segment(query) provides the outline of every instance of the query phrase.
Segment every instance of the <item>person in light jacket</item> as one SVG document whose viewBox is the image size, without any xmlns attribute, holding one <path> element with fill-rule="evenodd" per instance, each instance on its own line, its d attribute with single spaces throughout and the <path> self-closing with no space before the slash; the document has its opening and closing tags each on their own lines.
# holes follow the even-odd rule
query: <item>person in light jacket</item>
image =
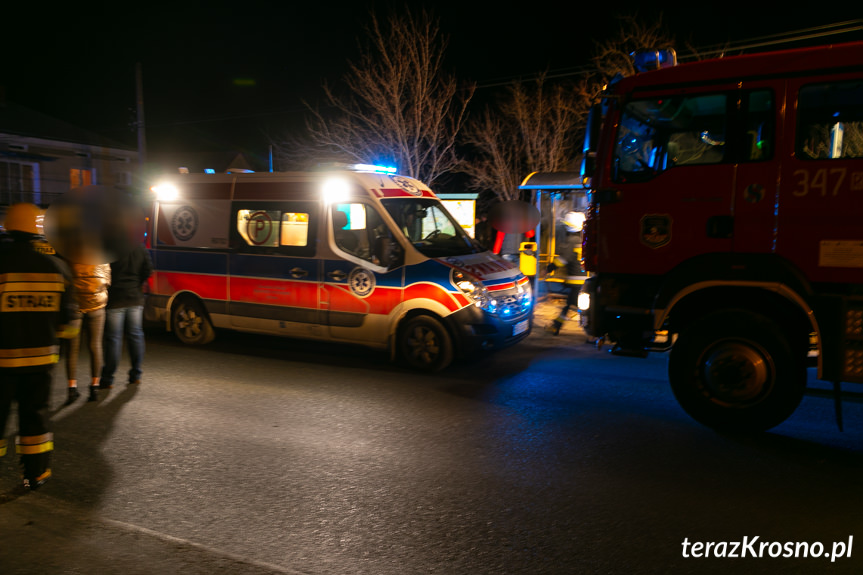
<svg viewBox="0 0 863 575">
<path fill-rule="evenodd" d="M 101 264 L 95 265 L 72 263 L 73 280 L 80 313 L 83 319 L 81 332 L 87 332 L 90 355 L 91 381 L 88 401 L 98 401 L 98 392 L 103 360 L 102 341 L 105 322 L 105 310 L 108 299 L 108 288 L 111 282 L 111 271 L 110 264 Z M 77 369 L 81 334 L 77 337 L 70 339 L 66 359 L 68 390 L 67 405 L 77 400 L 80 395 L 77 386 Z"/>
</svg>

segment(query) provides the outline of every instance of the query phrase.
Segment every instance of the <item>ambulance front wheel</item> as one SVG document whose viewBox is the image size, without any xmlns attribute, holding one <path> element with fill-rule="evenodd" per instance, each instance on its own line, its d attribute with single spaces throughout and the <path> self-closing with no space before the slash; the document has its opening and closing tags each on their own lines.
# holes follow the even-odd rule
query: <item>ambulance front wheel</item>
<svg viewBox="0 0 863 575">
<path fill-rule="evenodd" d="M 201 345 L 211 342 L 215 336 L 214 330 L 201 302 L 197 298 L 185 297 L 174 304 L 172 311 L 172 329 L 180 341 L 189 345 Z"/>
<path fill-rule="evenodd" d="M 451 363 L 453 356 L 453 349 L 452 340 L 448 332 L 442 323 L 433 317 L 422 315 L 411 318 L 399 331 L 398 347 L 401 358 L 410 367 L 418 370 L 429 371 L 440 371 Z"/>
</svg>

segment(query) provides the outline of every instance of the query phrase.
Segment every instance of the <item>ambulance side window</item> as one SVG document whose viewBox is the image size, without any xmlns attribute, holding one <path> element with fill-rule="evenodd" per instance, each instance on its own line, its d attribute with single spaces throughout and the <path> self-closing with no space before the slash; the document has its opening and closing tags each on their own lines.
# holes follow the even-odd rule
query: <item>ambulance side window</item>
<svg viewBox="0 0 863 575">
<path fill-rule="evenodd" d="M 377 265 L 381 265 L 381 257 L 376 253 L 377 245 L 376 239 L 388 231 L 380 215 L 373 206 L 362 203 L 345 203 L 334 205 L 332 210 L 334 240 L 337 248 L 343 252 L 368 261 Z"/>
<path fill-rule="evenodd" d="M 260 254 L 280 254 L 302 256 L 314 256 L 315 205 L 308 203 L 239 202 L 235 204 L 232 237 L 234 246 L 241 252 Z"/>
</svg>

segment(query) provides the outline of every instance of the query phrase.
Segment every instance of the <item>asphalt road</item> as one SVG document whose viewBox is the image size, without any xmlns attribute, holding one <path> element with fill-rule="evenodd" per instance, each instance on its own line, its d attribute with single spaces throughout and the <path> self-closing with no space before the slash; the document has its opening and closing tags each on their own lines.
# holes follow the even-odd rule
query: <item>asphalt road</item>
<svg viewBox="0 0 863 575">
<path fill-rule="evenodd" d="M 527 341 L 504 352 L 456 365 L 439 375 L 416 374 L 389 364 L 384 354 L 353 347 L 223 333 L 207 348 L 185 348 L 170 335 L 150 332 L 144 382 L 140 387 L 117 386 L 94 404 L 83 401 L 65 409 L 62 370 L 55 372 L 55 476 L 41 491 L 18 497 L 13 456 L 0 459 L 0 573 L 162 573 L 445 574 L 449 575 L 623 573 L 863 573 L 863 441 L 863 408 L 856 397 L 845 405 L 846 432 L 836 431 L 832 401 L 815 389 L 792 418 L 769 433 L 749 438 L 720 435 L 690 420 L 675 403 L 665 379 L 665 356 L 642 359 L 615 357 L 584 344 L 584 336 L 569 326 L 558 339 L 536 330 Z M 792 543 L 823 544 L 826 557 L 770 557 Z M 684 547 L 684 541 L 708 543 L 726 558 L 696 558 L 702 548 Z"/>
</svg>

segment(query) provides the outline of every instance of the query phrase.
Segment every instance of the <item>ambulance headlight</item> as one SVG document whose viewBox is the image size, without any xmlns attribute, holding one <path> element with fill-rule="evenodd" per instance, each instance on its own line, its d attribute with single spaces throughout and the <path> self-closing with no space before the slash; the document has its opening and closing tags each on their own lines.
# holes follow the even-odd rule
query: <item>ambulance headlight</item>
<svg viewBox="0 0 863 575">
<path fill-rule="evenodd" d="M 453 270 L 452 277 L 453 283 L 476 305 L 482 309 L 494 313 L 493 309 L 496 308 L 497 302 L 492 298 L 490 298 L 488 290 L 478 279 L 461 271 Z"/>
<path fill-rule="evenodd" d="M 583 312 L 589 310 L 590 306 L 590 294 L 583 291 L 578 294 L 577 301 L 577 306 L 579 310 Z"/>
<path fill-rule="evenodd" d="M 517 289 L 518 309 L 522 312 L 526 312 L 530 310 L 533 304 L 532 295 L 532 289 L 530 283 L 526 283 L 522 285 L 519 285 Z"/>
</svg>

